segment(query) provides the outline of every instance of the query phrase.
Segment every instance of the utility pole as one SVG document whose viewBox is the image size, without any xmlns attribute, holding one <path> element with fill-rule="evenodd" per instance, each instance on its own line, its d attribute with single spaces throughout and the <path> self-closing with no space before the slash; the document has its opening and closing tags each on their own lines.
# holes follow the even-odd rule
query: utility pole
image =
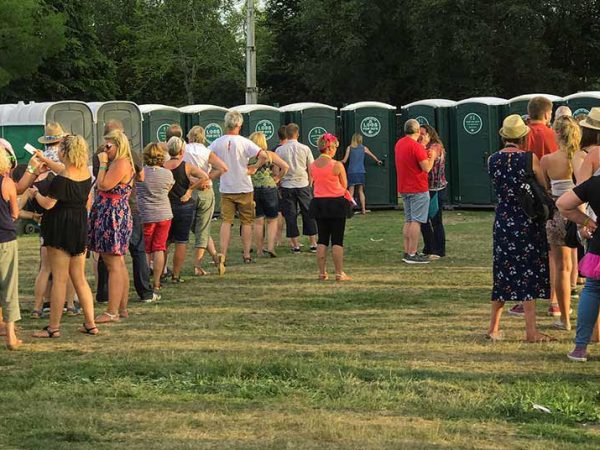
<svg viewBox="0 0 600 450">
<path fill-rule="evenodd" d="M 255 23 L 254 0 L 247 0 L 246 40 L 246 104 L 257 104 L 258 100 L 258 93 L 256 75 L 256 57 L 255 34 Z"/>
</svg>

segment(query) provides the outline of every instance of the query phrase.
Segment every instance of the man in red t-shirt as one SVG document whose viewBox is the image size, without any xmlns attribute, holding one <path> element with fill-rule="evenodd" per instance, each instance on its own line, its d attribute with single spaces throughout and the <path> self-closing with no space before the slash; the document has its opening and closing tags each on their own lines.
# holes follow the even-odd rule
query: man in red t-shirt
<svg viewBox="0 0 600 450">
<path fill-rule="evenodd" d="M 420 124 L 415 119 L 409 119 L 404 126 L 405 137 L 399 139 L 395 146 L 395 161 L 397 173 L 397 191 L 402 195 L 404 206 L 405 222 L 403 230 L 404 246 L 404 254 L 403 261 L 410 264 L 427 263 L 431 260 L 426 255 L 417 255 L 417 249 L 421 223 L 426 223 L 428 218 L 430 196 L 429 198 L 428 173 L 432 169 L 436 156 L 436 152 L 431 150 L 429 155 L 423 145 L 418 142 L 420 131 Z"/>
<path fill-rule="evenodd" d="M 544 96 L 539 96 L 531 99 L 528 104 L 528 113 L 530 119 L 528 123 L 530 130 L 527 140 L 527 149 L 537 155 L 540 160 L 544 155 L 552 153 L 558 150 L 558 146 L 554 132 L 549 126 L 552 115 L 552 102 Z"/>
</svg>

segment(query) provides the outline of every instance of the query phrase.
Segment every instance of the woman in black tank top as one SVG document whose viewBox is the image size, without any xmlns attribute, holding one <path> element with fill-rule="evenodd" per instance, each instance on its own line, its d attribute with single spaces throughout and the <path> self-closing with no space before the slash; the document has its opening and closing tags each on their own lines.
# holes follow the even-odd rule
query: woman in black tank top
<svg viewBox="0 0 600 450">
<path fill-rule="evenodd" d="M 167 144 L 168 150 L 171 159 L 165 163 L 164 167 L 172 172 L 175 182 L 169 194 L 173 217 L 169 234 L 169 243 L 175 243 L 175 251 L 173 261 L 172 282 L 178 283 L 183 281 L 180 276 L 181 271 L 185 258 L 187 244 L 195 212 L 195 203 L 192 197 L 193 190 L 208 187 L 209 179 L 205 171 L 182 160 L 185 150 L 185 141 L 178 137 L 172 137 Z"/>
</svg>

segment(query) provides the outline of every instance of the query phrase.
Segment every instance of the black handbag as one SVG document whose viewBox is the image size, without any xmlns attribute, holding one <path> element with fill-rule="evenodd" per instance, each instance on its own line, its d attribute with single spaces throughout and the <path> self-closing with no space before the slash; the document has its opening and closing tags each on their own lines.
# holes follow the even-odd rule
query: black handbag
<svg viewBox="0 0 600 450">
<path fill-rule="evenodd" d="M 533 153 L 527 151 L 526 157 L 525 180 L 521 183 L 518 195 L 518 200 L 524 212 L 531 220 L 541 224 L 545 224 L 545 222 L 553 218 L 556 207 L 554 201 L 542 186 L 538 182 L 533 171 Z"/>
</svg>

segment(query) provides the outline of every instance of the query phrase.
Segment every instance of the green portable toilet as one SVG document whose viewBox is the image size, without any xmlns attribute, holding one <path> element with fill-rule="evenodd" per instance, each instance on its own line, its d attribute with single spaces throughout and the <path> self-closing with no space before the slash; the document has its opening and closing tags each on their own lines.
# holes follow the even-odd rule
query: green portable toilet
<svg viewBox="0 0 600 450">
<path fill-rule="evenodd" d="M 401 107 L 401 122 L 399 130 L 403 133 L 403 125 L 406 120 L 415 119 L 422 125 L 427 124 L 433 127 L 437 132 L 443 144 L 446 151 L 446 176 L 448 181 L 448 185 L 446 191 L 447 195 L 446 204 L 452 204 L 452 184 L 451 171 L 452 163 L 451 130 L 450 119 L 452 108 L 456 105 L 455 101 L 444 99 L 429 99 L 413 102 Z"/>
<path fill-rule="evenodd" d="M 320 153 L 317 146 L 319 138 L 327 132 L 334 134 L 336 133 L 337 117 L 337 108 L 319 103 L 305 102 L 286 105 L 280 108 L 284 115 L 284 124 L 293 123 L 299 124 L 300 130 L 300 142 L 310 147 L 313 153 L 313 156 L 318 157 Z"/>
<path fill-rule="evenodd" d="M 530 100 L 535 97 L 544 97 L 550 100 L 553 104 L 555 108 L 559 106 L 563 102 L 562 98 L 554 95 L 546 94 L 526 94 L 509 99 L 508 109 L 505 115 L 518 114 L 525 120 L 528 116 L 528 112 L 527 107 Z"/>
<path fill-rule="evenodd" d="M 139 105 L 143 118 L 143 142 L 144 146 L 151 142 L 166 142 L 166 132 L 170 125 L 175 124 L 183 125 L 181 122 L 181 114 L 178 108 L 164 105 L 153 104 Z"/>
<path fill-rule="evenodd" d="M 283 122 L 282 114 L 279 108 L 266 105 L 257 104 L 241 105 L 230 109 L 239 112 L 244 116 L 244 121 L 241 134 L 247 137 L 254 132 L 263 132 L 266 136 L 268 148 L 271 149 L 275 148 L 279 142 L 277 131 Z"/>
<path fill-rule="evenodd" d="M 218 106 L 201 104 L 185 106 L 178 109 L 182 115 L 183 128 L 186 135 L 192 127 L 198 125 L 204 127 L 205 133 L 206 145 L 209 145 L 215 140 L 223 135 L 224 131 L 223 126 L 225 114 L 228 112 L 228 109 Z"/>
<path fill-rule="evenodd" d="M 125 132 L 130 142 L 131 150 L 141 155 L 143 149 L 142 136 L 142 114 L 137 104 L 127 101 L 110 101 L 106 102 L 92 102 L 88 104 L 93 113 L 96 139 L 95 149 L 103 142 L 104 128 L 106 124 L 111 120 L 118 120 L 122 122 L 124 127 Z"/>
<path fill-rule="evenodd" d="M 573 113 L 573 117 L 576 117 L 580 115 L 587 115 L 592 107 L 600 107 L 600 91 L 590 91 L 586 92 L 580 92 L 566 96 L 564 99 L 567 105 L 571 109 Z"/>
<path fill-rule="evenodd" d="M 395 165 L 394 148 L 397 139 L 396 118 L 396 107 L 384 103 L 368 101 L 351 104 L 341 109 L 342 125 L 342 138 L 340 148 L 341 155 L 350 144 L 353 133 L 361 133 L 363 137 L 363 143 L 383 162 L 383 166 L 377 166 L 369 157 L 365 158 L 366 178 L 365 190 L 367 199 L 367 207 L 374 208 L 394 207 L 397 203 L 397 189 Z"/>
<path fill-rule="evenodd" d="M 3 118 L 4 122 L 2 126 L 4 138 L 11 142 L 19 162 L 26 162 L 30 156 L 23 148 L 26 143 L 43 150 L 43 145 L 38 143 L 38 138 L 44 135 L 44 126 L 50 122 L 56 122 L 60 124 L 66 133 L 82 135 L 86 140 L 90 148 L 93 149 L 94 143 L 93 117 L 92 112 L 86 103 L 78 101 L 62 101 L 38 103 L 32 102 L 28 104 L 21 103 L 7 111 Z"/>
<path fill-rule="evenodd" d="M 500 149 L 501 141 L 498 132 L 508 107 L 507 100 L 494 97 L 479 97 L 466 99 L 458 102 L 452 112 L 451 119 L 453 130 L 451 142 L 453 156 L 451 172 L 453 203 L 458 205 L 469 206 L 490 206 L 496 202 L 487 168 L 487 161 L 490 155 Z"/>
</svg>

